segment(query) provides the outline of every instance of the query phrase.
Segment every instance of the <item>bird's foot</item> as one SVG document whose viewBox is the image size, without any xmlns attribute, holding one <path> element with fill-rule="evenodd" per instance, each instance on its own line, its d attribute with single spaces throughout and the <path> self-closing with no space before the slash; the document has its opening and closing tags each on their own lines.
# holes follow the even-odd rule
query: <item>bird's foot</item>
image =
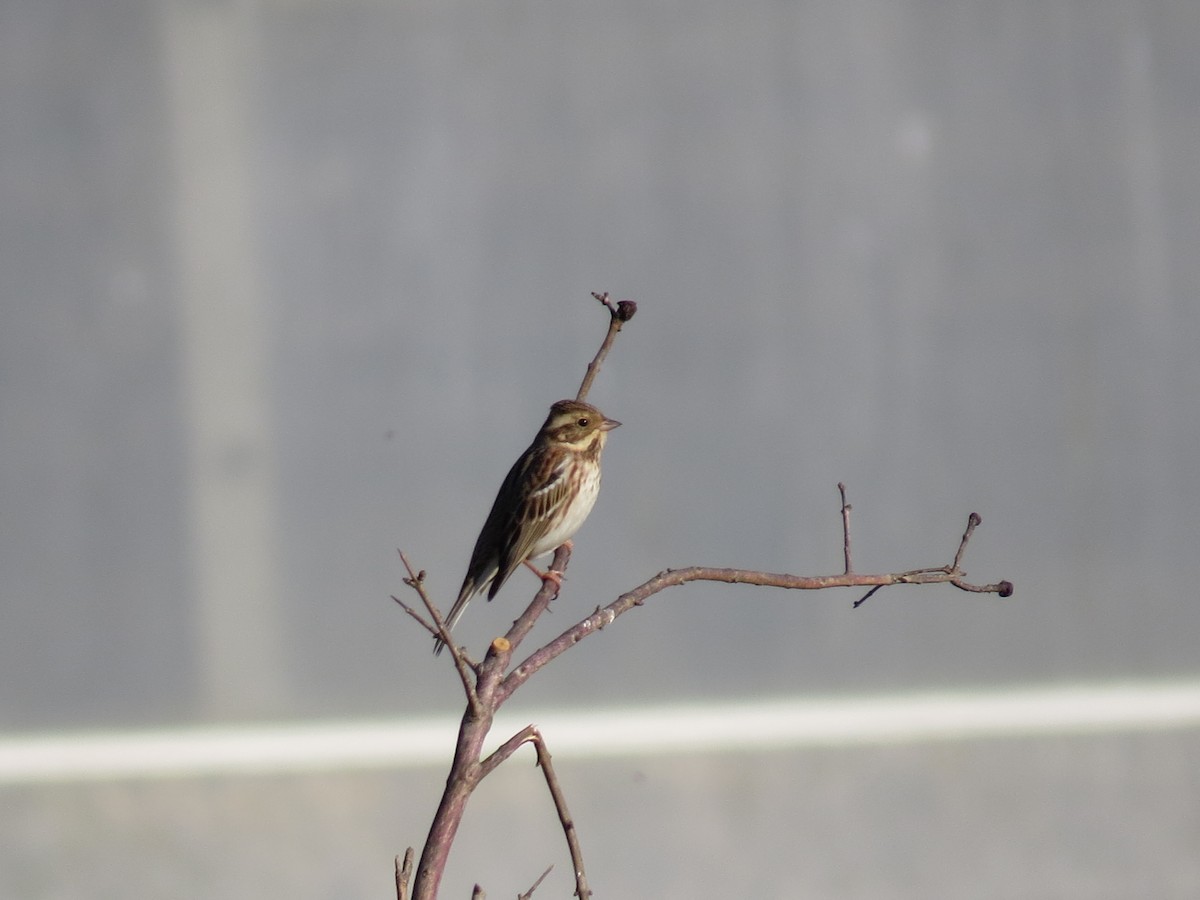
<svg viewBox="0 0 1200 900">
<path fill-rule="evenodd" d="M 552 569 L 548 569 L 544 571 L 537 568 L 530 561 L 526 560 L 525 565 L 536 575 L 544 581 L 549 581 L 553 582 L 556 588 L 560 590 L 562 585 L 563 574 Z"/>
</svg>

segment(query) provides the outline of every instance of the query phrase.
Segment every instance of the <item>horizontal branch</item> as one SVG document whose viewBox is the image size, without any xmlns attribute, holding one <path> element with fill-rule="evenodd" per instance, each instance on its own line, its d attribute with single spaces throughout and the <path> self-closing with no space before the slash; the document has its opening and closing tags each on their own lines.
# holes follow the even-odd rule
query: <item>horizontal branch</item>
<svg viewBox="0 0 1200 900">
<path fill-rule="evenodd" d="M 816 590 L 837 587 L 868 587 L 910 584 L 957 583 L 963 574 L 948 567 L 920 569 L 897 573 L 877 574 L 846 573 L 828 576 L 802 576 L 732 568 L 698 567 L 665 570 L 621 597 L 630 597 L 630 605 L 639 605 L 646 598 L 666 588 L 694 581 L 711 581 L 736 584 L 743 584 L 801 590 Z M 1002 593 L 1002 584 L 982 586 L 966 585 L 964 581 L 963 589 Z"/>
<path fill-rule="evenodd" d="M 865 574 L 847 573 L 829 576 L 806 576 L 741 569 L 709 567 L 693 567 L 665 570 L 601 608 L 534 653 L 507 674 L 497 689 L 497 702 L 502 703 L 532 674 L 585 637 L 604 628 L 625 612 L 644 603 L 648 598 L 665 589 L 696 581 L 705 581 L 773 587 L 796 590 L 817 590 L 840 587 L 868 587 L 874 590 L 891 585 L 948 583 L 965 591 L 977 593 L 995 593 L 1002 597 L 1011 596 L 1014 587 L 1008 580 L 988 585 L 975 585 L 966 581 L 964 572 L 952 565 L 884 574 Z"/>
</svg>

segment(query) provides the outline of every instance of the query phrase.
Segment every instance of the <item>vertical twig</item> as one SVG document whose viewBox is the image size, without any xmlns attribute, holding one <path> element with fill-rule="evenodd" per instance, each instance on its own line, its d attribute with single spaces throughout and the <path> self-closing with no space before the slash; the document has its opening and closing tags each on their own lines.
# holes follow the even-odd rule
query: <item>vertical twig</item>
<svg viewBox="0 0 1200 900">
<path fill-rule="evenodd" d="M 637 307 L 634 301 L 624 300 L 614 304 L 610 301 L 608 292 L 600 293 L 593 292 L 592 296 L 607 308 L 611 315 L 608 331 L 594 359 L 588 364 L 586 373 L 575 398 L 580 401 L 585 400 L 600 367 L 615 339 L 617 333 L 621 330 L 623 323 L 631 319 L 636 312 Z"/>
<path fill-rule="evenodd" d="M 408 900 L 408 889 L 413 867 L 414 850 L 411 846 L 406 849 L 402 863 L 400 855 L 395 858 L 395 876 L 397 900 Z"/>
<path fill-rule="evenodd" d="M 839 482 L 837 486 L 841 497 L 841 513 L 843 525 L 844 551 L 844 573 L 848 575 L 853 573 L 851 551 L 850 526 L 850 513 L 852 508 L 846 501 L 846 488 L 844 483 Z"/>
<path fill-rule="evenodd" d="M 564 831 L 574 869 L 576 888 L 575 895 L 581 900 L 589 900 L 592 892 L 588 886 L 582 856 L 574 823 L 566 804 L 565 796 L 562 791 L 553 768 L 550 754 L 540 733 L 536 728 L 532 728 L 532 742 L 537 753 L 538 765 L 542 770 Z"/>
<path fill-rule="evenodd" d="M 957 573 L 959 569 L 962 557 L 975 528 L 981 523 L 981 518 L 978 513 L 973 512 L 969 514 L 968 523 L 963 535 L 958 549 L 950 568 Z"/>
</svg>

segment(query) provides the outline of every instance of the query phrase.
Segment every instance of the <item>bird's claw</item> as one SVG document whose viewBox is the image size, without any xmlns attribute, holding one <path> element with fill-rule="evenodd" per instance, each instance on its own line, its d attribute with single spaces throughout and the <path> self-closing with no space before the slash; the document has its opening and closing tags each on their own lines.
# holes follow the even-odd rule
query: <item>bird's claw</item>
<svg viewBox="0 0 1200 900">
<path fill-rule="evenodd" d="M 545 582 L 546 581 L 554 582 L 555 588 L 561 590 L 563 574 L 553 569 L 540 570 L 527 559 L 524 564 L 536 575 Z"/>
</svg>

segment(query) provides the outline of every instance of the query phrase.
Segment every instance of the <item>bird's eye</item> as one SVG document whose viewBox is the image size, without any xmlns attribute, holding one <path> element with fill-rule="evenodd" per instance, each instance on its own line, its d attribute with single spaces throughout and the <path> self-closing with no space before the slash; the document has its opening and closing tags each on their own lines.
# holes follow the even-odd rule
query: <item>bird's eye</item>
<svg viewBox="0 0 1200 900">
<path fill-rule="evenodd" d="M 587 427 L 589 423 L 589 419 L 586 417 L 580 417 L 577 421 L 577 425 L 582 428 Z"/>
</svg>

